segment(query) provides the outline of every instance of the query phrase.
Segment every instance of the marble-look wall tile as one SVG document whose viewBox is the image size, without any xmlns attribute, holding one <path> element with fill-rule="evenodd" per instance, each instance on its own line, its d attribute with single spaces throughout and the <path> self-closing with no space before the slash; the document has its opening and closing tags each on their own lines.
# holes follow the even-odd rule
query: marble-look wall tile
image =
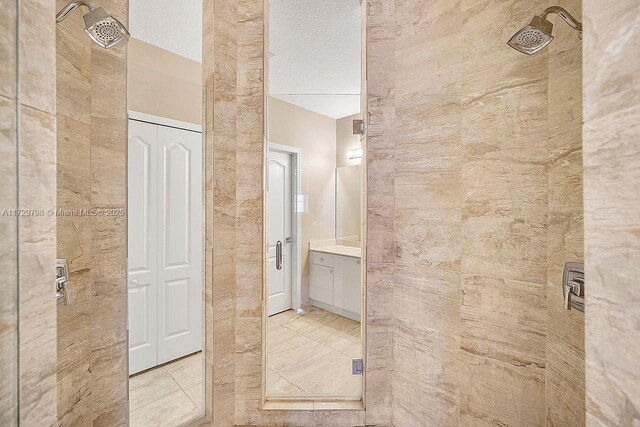
<svg viewBox="0 0 640 427">
<path fill-rule="evenodd" d="M 1 338 L 3 365 L 13 370 L 3 377 L 0 401 L 2 408 L 2 423 L 8 425 L 56 425 L 56 317 L 53 285 L 55 278 L 55 244 L 56 222 L 52 212 L 56 209 L 55 190 L 56 181 L 55 164 L 56 160 L 55 75 L 55 28 L 53 3 L 37 1 L 5 2 L 0 13 L 3 31 L 0 43 L 3 64 L 0 73 L 2 160 L 0 171 L 3 180 L 2 201 L 5 209 L 35 210 L 36 214 L 16 217 L 2 216 L 2 243 L 9 246 L 3 252 L 2 267 L 7 269 L 8 290 L 2 282 L 3 301 L 0 311 L 3 332 Z M 16 324 L 20 339 L 16 342 Z M 30 12 L 34 9 L 38 10 L 37 15 Z"/>
<path fill-rule="evenodd" d="M 454 426 L 459 424 L 460 275 L 462 256 L 461 224 L 462 188 L 461 68 L 462 16 L 458 0 L 425 3 L 417 1 L 397 2 L 395 9 L 395 171 L 394 256 L 393 405 L 393 422 L 395 426 L 428 425 Z"/>
<path fill-rule="evenodd" d="M 55 96 L 56 90 L 56 81 L 51 71 L 56 69 L 56 61 L 55 46 L 56 42 L 55 25 L 53 18 L 55 3 L 47 0 L 23 0 L 19 2 L 20 9 L 19 62 L 20 70 L 19 87 L 21 103 L 50 114 L 55 114 L 56 108 Z"/>
<path fill-rule="evenodd" d="M 95 45 L 84 34 L 81 14 L 73 14 L 56 28 L 57 136 L 57 201 L 60 209 L 77 214 L 81 209 L 113 210 L 114 216 L 58 216 L 57 257 L 69 259 L 71 289 L 73 301 L 70 306 L 58 305 L 58 424 L 62 426 L 84 424 L 105 425 L 124 424 L 128 422 L 127 382 L 128 378 L 126 254 L 126 216 L 121 214 L 126 207 L 126 161 L 127 139 L 126 76 L 126 43 L 108 51 Z M 102 5 L 126 24 L 128 16 L 127 0 L 112 0 Z M 60 9 L 66 2 L 58 0 L 57 5 Z"/>
<path fill-rule="evenodd" d="M 568 26 L 557 16 L 551 15 L 549 19 L 554 23 L 554 41 L 549 47 L 548 76 L 548 137 L 547 141 L 548 159 L 547 169 L 548 189 L 547 266 L 547 323 L 546 406 L 546 421 L 549 426 L 585 426 L 584 357 L 584 313 L 563 308 L 562 280 L 564 263 L 584 261 L 584 251 L 582 129 L 582 41 L 577 32 Z M 557 3 L 578 19 L 582 20 L 582 0 L 562 0 Z"/>
<path fill-rule="evenodd" d="M 39 0 L 19 1 L 18 49 L 19 67 L 17 91 L 18 100 L 19 134 L 17 157 L 18 208 L 40 210 L 44 215 L 24 216 L 18 217 L 19 331 L 19 425 L 56 425 L 56 318 L 54 290 L 55 272 L 55 245 L 56 219 L 50 212 L 56 208 L 55 186 L 56 180 L 55 53 L 55 38 L 54 3 Z"/>
<path fill-rule="evenodd" d="M 0 377 L 4 378 L 0 385 L 0 425 L 16 426 L 18 422 L 18 260 L 18 217 L 3 214 L 0 218 L 0 240 L 3 246 L 0 252 L 0 269 L 4 272 L 0 280 L 0 356 Z M 14 0 L 3 4 L 4 9 L 0 19 L 0 55 L 3 59 L 0 64 L 0 178 L 3 184 L 0 190 L 0 209 L 18 209 L 17 177 L 17 158 L 18 152 L 17 127 L 17 63 L 18 56 L 17 43 L 17 18 L 18 2 Z"/>
<path fill-rule="evenodd" d="M 236 3 L 228 0 L 218 0 L 203 3 L 203 82 L 205 162 L 205 238 L 207 255 L 205 277 L 206 308 L 205 313 L 205 387 L 212 399 L 205 401 L 205 412 L 215 425 L 225 426 L 234 424 L 236 394 L 235 389 L 236 295 L 236 150 L 237 42 Z"/>
<path fill-rule="evenodd" d="M 27 216 L 18 218 L 19 248 L 19 311 L 20 405 L 20 425 L 53 425 L 56 421 L 56 328 L 55 295 L 53 285 L 55 281 L 55 240 L 56 226 L 55 217 L 48 212 L 56 208 L 55 193 L 55 136 L 56 118 L 51 114 L 22 105 L 20 109 L 19 174 L 18 178 L 19 208 L 45 211 L 43 216 Z M 55 70 L 51 69 L 43 77 L 53 78 Z"/>
<path fill-rule="evenodd" d="M 588 285 L 585 312 L 586 398 L 586 424 L 592 426 L 616 426 L 637 424 L 640 419 L 640 363 L 639 354 L 640 290 L 636 279 L 640 274 L 640 235 L 639 231 L 640 205 L 638 190 L 640 183 L 640 79 L 640 56 L 632 54 L 640 48 L 640 4 L 633 0 L 626 0 L 610 3 L 593 0 L 584 0 L 583 13 L 585 22 L 583 58 L 584 80 L 584 111 L 583 154 L 584 158 L 585 252 L 586 277 Z"/>
<path fill-rule="evenodd" d="M 545 351 L 546 331 L 546 284 L 468 275 L 463 276 L 461 316 L 461 364 L 462 368 L 461 405 L 477 410 L 506 425 L 544 425 L 544 378 L 546 359 Z"/>
</svg>

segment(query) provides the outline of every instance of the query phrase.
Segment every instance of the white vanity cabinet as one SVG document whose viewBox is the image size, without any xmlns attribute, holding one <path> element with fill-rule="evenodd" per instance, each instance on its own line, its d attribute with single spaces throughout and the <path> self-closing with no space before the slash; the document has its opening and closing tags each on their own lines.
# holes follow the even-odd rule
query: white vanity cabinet
<svg viewBox="0 0 640 427">
<path fill-rule="evenodd" d="M 328 253 L 311 250 L 309 297 L 311 305 L 318 307 L 355 320 L 360 320 L 361 306 L 361 261 L 359 257 Z"/>
</svg>

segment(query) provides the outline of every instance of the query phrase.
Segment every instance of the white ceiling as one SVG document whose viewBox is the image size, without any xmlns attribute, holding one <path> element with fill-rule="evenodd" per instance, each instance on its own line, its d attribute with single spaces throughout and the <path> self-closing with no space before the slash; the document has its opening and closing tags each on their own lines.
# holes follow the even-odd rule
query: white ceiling
<svg viewBox="0 0 640 427">
<path fill-rule="evenodd" d="M 360 0 L 270 0 L 269 21 L 269 91 L 272 96 L 333 118 L 339 118 L 358 113 L 360 109 L 360 8 Z"/>
<path fill-rule="evenodd" d="M 129 30 L 133 37 L 185 57 L 201 62 L 202 58 L 202 0 L 129 0 Z"/>
</svg>

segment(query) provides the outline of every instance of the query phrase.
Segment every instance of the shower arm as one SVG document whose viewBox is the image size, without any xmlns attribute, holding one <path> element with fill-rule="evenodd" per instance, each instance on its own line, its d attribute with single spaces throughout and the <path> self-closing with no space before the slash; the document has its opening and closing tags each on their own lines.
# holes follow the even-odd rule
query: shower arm
<svg viewBox="0 0 640 427">
<path fill-rule="evenodd" d="M 567 24 L 581 33 L 582 33 L 582 24 L 576 19 L 565 9 L 559 6 L 551 6 L 544 11 L 540 16 L 545 19 L 548 14 L 554 13 L 560 16 Z"/>
<path fill-rule="evenodd" d="M 56 16 L 56 22 L 61 22 L 67 18 L 74 10 L 80 6 L 86 6 L 91 12 L 97 8 L 93 4 L 88 1 L 84 0 L 74 0 L 67 4 Z"/>
</svg>

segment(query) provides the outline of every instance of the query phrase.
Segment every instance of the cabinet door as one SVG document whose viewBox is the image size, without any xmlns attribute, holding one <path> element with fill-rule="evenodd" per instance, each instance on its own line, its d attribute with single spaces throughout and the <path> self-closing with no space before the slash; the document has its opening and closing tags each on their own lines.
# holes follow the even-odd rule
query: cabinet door
<svg viewBox="0 0 640 427">
<path fill-rule="evenodd" d="M 334 303 L 334 268 L 313 264 L 311 266 L 310 279 L 309 298 L 326 304 L 333 305 Z"/>
<path fill-rule="evenodd" d="M 361 268 L 360 259 L 351 257 L 341 256 L 335 256 L 334 261 L 335 276 L 334 285 L 334 305 L 339 308 L 357 314 L 361 314 Z"/>
</svg>

